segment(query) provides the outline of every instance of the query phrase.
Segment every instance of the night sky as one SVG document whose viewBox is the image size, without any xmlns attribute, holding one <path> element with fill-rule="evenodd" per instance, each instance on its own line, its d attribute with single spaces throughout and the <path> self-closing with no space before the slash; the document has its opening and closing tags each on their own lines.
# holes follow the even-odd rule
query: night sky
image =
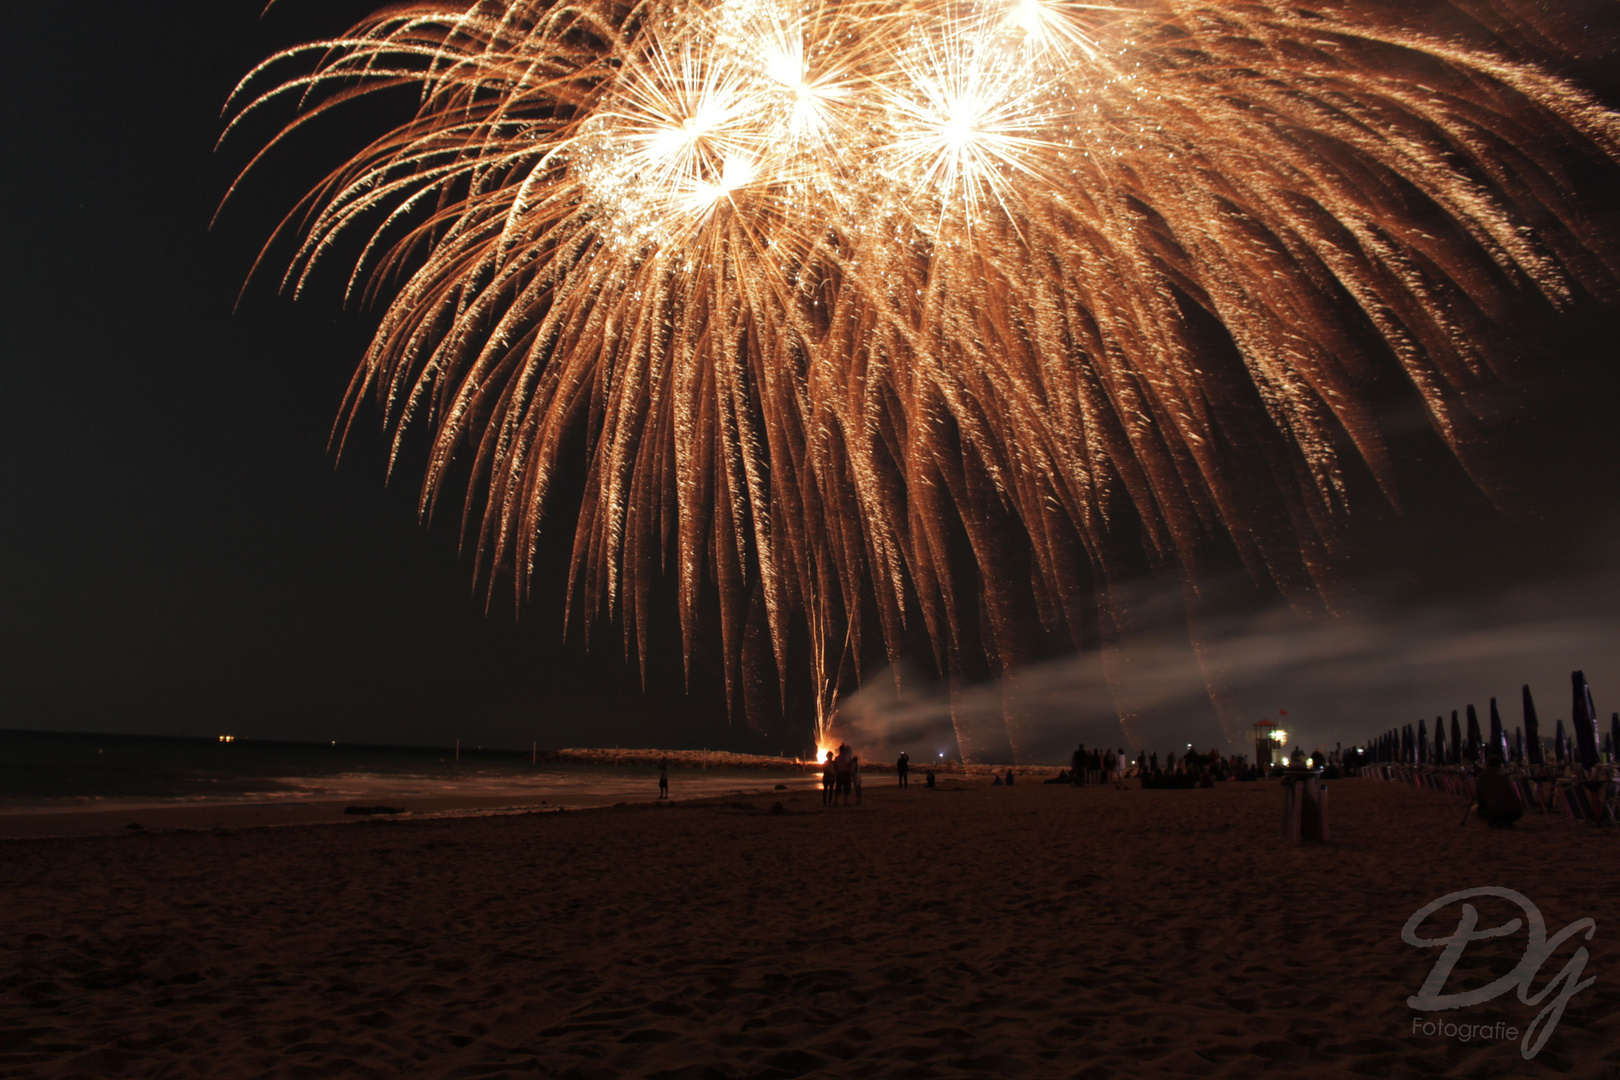
<svg viewBox="0 0 1620 1080">
<path fill-rule="evenodd" d="M 235 314 L 236 296 L 269 229 L 349 143 L 308 144 L 253 179 L 211 232 L 208 221 L 263 131 L 216 154 L 223 105 L 236 80 L 277 48 L 347 29 L 371 4 L 286 2 L 260 20 L 261 0 L 201 4 L 94 2 L 68 16 L 55 5 L 0 6 L 6 161 L 0 331 L 0 596 L 0 724 L 6 727 L 446 744 L 451 740 L 512 746 L 687 744 L 781 750 L 727 722 L 714 658 L 697 656 L 690 700 L 683 695 L 678 652 L 662 658 L 644 698 L 611 633 L 589 651 L 561 637 L 560 580 L 518 619 L 504 580 L 488 614 L 451 520 L 429 530 L 418 525 L 414 468 L 385 489 L 382 422 L 372 414 L 338 468 L 326 444 L 345 387 L 369 333 L 369 313 L 342 310 L 334 287 L 297 304 L 277 294 L 275 273 L 255 280 Z"/>
<path fill-rule="evenodd" d="M 309 184 L 370 132 L 365 109 L 324 127 L 251 178 L 211 231 L 209 218 L 268 128 L 215 151 L 225 97 L 240 76 L 278 48 L 345 29 L 373 3 L 285 0 L 261 19 L 262 0 L 211 0 L 207 3 L 0 4 L 0 213 L 0 727 L 375 742 L 506 746 L 651 745 L 799 752 L 808 748 L 808 727 L 787 722 L 760 734 L 726 718 L 716 641 L 698 648 L 687 695 L 674 636 L 652 660 L 646 695 L 610 626 L 585 651 L 576 624 L 564 644 L 561 608 L 569 530 L 548 529 L 551 572 L 519 615 L 504 579 L 490 604 L 459 544 L 454 513 L 426 528 L 417 518 L 418 456 L 387 487 L 381 418 L 364 412 L 341 465 L 326 442 L 374 313 L 343 308 L 332 278 L 296 304 L 276 291 L 278 263 L 236 299 L 261 242 Z M 1402 441 L 1403 515 L 1359 505 L 1354 529 L 1364 556 L 1336 620 L 1246 602 L 1220 630 L 1245 712 L 1259 719 L 1285 706 L 1308 738 L 1330 744 L 1500 695 L 1514 724 L 1520 683 L 1535 686 L 1544 722 L 1568 713 L 1568 671 L 1585 667 L 1603 713 L 1620 708 L 1620 432 L 1615 416 L 1620 316 L 1590 300 L 1563 317 L 1528 307 L 1500 346 L 1533 357 L 1536 377 L 1503 399 L 1495 475 L 1516 504 L 1508 515 L 1495 510 L 1420 423 Z M 1188 672 L 1184 627 L 1167 612 L 1160 637 L 1140 643 L 1136 693 L 1164 742 L 1216 743 L 1213 711 Z M 1120 737 L 1092 658 L 1043 666 L 1049 701 L 1042 738 L 1054 757 L 1077 738 L 1112 743 Z M 870 740 L 948 745 L 941 707 L 919 676 L 911 705 L 895 706 L 880 688 L 857 696 L 850 715 Z M 1615 103 L 1613 54 L 1596 49 L 1565 73 Z M 1620 190 L 1611 171 L 1590 181 L 1620 236 Z"/>
</svg>

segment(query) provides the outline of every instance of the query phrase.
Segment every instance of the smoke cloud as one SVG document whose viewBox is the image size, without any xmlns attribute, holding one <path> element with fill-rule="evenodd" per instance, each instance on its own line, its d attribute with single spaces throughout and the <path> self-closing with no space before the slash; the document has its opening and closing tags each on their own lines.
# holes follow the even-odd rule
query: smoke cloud
<svg viewBox="0 0 1620 1080">
<path fill-rule="evenodd" d="M 1008 681 L 972 686 L 954 702 L 957 724 L 1000 724 L 1011 700 L 1013 744 L 1021 762 L 1064 762 L 1077 744 L 1180 753 L 1188 744 L 1245 753 L 1251 723 L 1277 721 L 1306 750 L 1356 744 L 1390 727 L 1427 720 L 1474 703 L 1482 715 L 1494 695 L 1510 728 L 1520 724 L 1520 684 L 1532 687 L 1544 727 L 1570 715 L 1570 671 L 1582 668 L 1592 684 L 1601 717 L 1620 707 L 1620 574 L 1539 583 L 1469 596 L 1413 601 L 1395 582 L 1361 590 L 1362 599 L 1334 613 L 1306 614 L 1280 603 L 1258 611 L 1200 621 L 1202 658 L 1195 652 L 1179 587 L 1158 589 L 1135 612 L 1140 631 L 1123 643 L 1112 686 L 1097 652 L 1022 668 Z M 874 673 L 839 709 L 834 732 L 874 759 L 909 751 L 915 760 L 957 755 L 950 695 L 939 683 L 911 671 Z M 1218 673 L 1229 718 L 1224 731 L 1211 700 L 1205 670 Z M 1138 716 L 1143 745 L 1132 745 L 1118 719 L 1119 705 Z"/>
</svg>

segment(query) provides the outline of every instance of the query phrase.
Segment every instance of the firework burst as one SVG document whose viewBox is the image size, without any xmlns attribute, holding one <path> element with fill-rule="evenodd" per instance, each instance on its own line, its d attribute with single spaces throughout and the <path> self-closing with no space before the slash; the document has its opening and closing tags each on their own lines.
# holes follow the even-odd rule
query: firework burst
<svg viewBox="0 0 1620 1080">
<path fill-rule="evenodd" d="M 644 658 L 657 579 L 672 573 L 687 650 L 698 633 L 706 584 L 716 587 L 731 694 L 771 667 L 784 680 L 796 639 L 807 644 L 822 734 L 837 696 L 878 642 L 892 660 L 919 619 L 952 679 L 1013 671 L 1046 641 L 1105 645 L 1126 620 L 1124 582 L 1150 568 L 1172 569 L 1193 583 L 1212 538 L 1234 545 L 1252 574 L 1296 594 L 1328 574 L 1356 460 L 1394 499 L 1393 469 L 1368 387 L 1393 365 L 1465 465 L 1481 431 L 1477 400 L 1498 376 L 1483 333 L 1527 293 L 1560 306 L 1578 289 L 1607 296 L 1620 268 L 1583 219 L 1568 150 L 1611 162 L 1620 152 L 1617 118 L 1524 58 L 1549 35 L 1512 1 L 1491 8 L 1501 24 L 1472 44 L 1404 28 L 1378 3 L 1004 0 L 726 0 L 633 4 L 483 0 L 393 6 L 344 36 L 277 55 L 246 78 L 233 99 L 234 122 L 286 98 L 300 103 L 287 132 L 358 94 L 416 88 L 416 114 L 339 167 L 289 217 L 281 233 L 299 238 L 285 281 L 299 291 L 351 234 L 364 240 L 349 289 L 386 302 L 345 411 L 376 399 L 398 432 L 415 423 L 433 431 L 422 507 L 438 500 L 456 455 L 470 455 L 474 478 L 463 507 L 482 564 L 529 588 L 540 529 L 574 432 L 585 431 L 588 477 L 575 529 L 568 598 L 585 618 L 614 617 Z M 982 734 L 961 731 L 965 755 L 999 752 Z M 1214 347 L 1192 327 L 1211 316 L 1230 340 Z"/>
</svg>

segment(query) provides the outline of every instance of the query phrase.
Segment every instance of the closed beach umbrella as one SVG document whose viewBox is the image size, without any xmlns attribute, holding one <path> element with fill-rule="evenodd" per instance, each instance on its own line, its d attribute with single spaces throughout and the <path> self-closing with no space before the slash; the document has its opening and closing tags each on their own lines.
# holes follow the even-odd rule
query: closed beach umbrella
<svg viewBox="0 0 1620 1080">
<path fill-rule="evenodd" d="M 1573 696 L 1572 717 L 1575 758 L 1582 767 L 1593 767 L 1599 762 L 1597 731 L 1597 722 L 1590 689 L 1583 671 L 1574 671 L 1571 675 Z"/>
<path fill-rule="evenodd" d="M 1611 715 L 1611 728 L 1610 733 L 1613 750 L 1613 754 L 1620 755 L 1620 711 Z M 1616 759 L 1611 756 L 1611 761 Z"/>
<path fill-rule="evenodd" d="M 1443 765 L 1448 761 L 1447 755 L 1444 724 L 1441 717 L 1436 717 L 1433 760 L 1436 764 Z"/>
<path fill-rule="evenodd" d="M 1477 764 L 1480 758 L 1483 747 L 1483 741 L 1476 711 L 1473 704 L 1466 705 L 1467 726 L 1465 757 L 1468 764 Z"/>
<path fill-rule="evenodd" d="M 1450 728 L 1450 764 L 1460 764 L 1462 760 L 1463 746 L 1461 731 L 1457 710 L 1452 710 Z"/>
<path fill-rule="evenodd" d="M 1491 697 L 1489 706 L 1491 730 L 1489 750 L 1499 755 L 1505 763 L 1509 758 L 1509 752 L 1507 734 L 1499 712 L 1496 697 Z"/>
<path fill-rule="evenodd" d="M 1417 760 L 1419 764 L 1427 764 L 1429 760 L 1429 747 L 1426 721 L 1420 719 L 1418 727 Z"/>
<path fill-rule="evenodd" d="M 1554 746 L 1555 759 L 1558 764 L 1563 764 L 1568 758 L 1568 744 L 1562 719 L 1560 718 L 1556 723 Z"/>
<path fill-rule="evenodd" d="M 1522 688 L 1522 696 L 1526 745 L 1529 764 L 1539 766 L 1545 764 L 1539 729 L 1539 723 L 1529 686 L 1525 684 Z"/>
<path fill-rule="evenodd" d="M 1515 730 L 1514 761 L 1522 763 L 1525 761 L 1524 739 L 1522 728 L 1516 727 Z"/>
</svg>

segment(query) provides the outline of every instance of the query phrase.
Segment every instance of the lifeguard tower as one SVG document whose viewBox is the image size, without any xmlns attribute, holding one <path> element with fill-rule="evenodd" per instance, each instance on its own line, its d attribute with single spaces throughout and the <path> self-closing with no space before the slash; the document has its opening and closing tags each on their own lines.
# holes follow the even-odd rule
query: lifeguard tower
<svg viewBox="0 0 1620 1080">
<path fill-rule="evenodd" d="M 1268 768 L 1275 764 L 1274 753 L 1276 746 L 1286 738 L 1286 733 L 1279 729 L 1276 724 L 1267 719 L 1254 724 L 1255 754 L 1255 765 L 1264 768 Z"/>
</svg>

